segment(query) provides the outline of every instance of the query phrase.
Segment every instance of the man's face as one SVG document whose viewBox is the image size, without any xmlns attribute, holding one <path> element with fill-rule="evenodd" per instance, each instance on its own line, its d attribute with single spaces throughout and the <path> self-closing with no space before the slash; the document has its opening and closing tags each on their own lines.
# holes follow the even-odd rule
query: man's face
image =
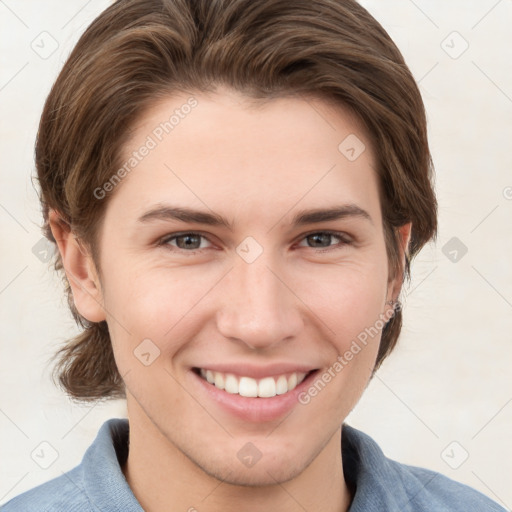
<svg viewBox="0 0 512 512">
<path fill-rule="evenodd" d="M 117 365 L 125 382 L 131 428 L 142 430 L 169 453 L 181 452 L 201 470 L 220 479 L 239 484 L 270 484 L 295 477 L 311 464 L 327 463 L 339 446 L 340 426 L 360 397 L 369 380 L 379 345 L 383 316 L 389 312 L 395 285 L 389 279 L 374 159 L 369 142 L 359 123 L 347 112 L 319 100 L 277 99 L 254 107 L 242 96 L 222 89 L 216 94 L 195 96 L 197 101 L 166 134 L 159 125 L 187 102 L 188 95 L 178 95 L 158 103 L 137 124 L 123 156 L 127 162 L 136 150 L 137 164 L 111 194 L 100 235 L 103 303 Z M 171 212 L 178 208 L 203 212 L 205 217 L 226 219 L 228 225 L 210 223 L 206 218 L 177 218 Z M 305 211 L 339 209 L 343 214 L 322 220 L 320 215 L 300 220 Z"/>
</svg>

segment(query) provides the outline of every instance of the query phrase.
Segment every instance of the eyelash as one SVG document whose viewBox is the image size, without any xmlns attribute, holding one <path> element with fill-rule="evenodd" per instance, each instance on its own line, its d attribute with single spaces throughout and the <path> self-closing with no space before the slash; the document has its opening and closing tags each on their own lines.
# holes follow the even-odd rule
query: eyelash
<svg viewBox="0 0 512 512">
<path fill-rule="evenodd" d="M 302 241 L 313 235 L 330 235 L 340 240 L 338 245 L 318 249 L 313 247 L 305 247 L 313 250 L 316 253 L 322 253 L 342 248 L 343 246 L 352 245 L 354 241 L 346 234 L 347 233 L 327 230 L 322 231 L 314 231 L 303 235 L 300 241 Z M 206 236 L 199 232 L 187 232 L 175 233 L 171 235 L 168 235 L 160 240 L 158 244 L 160 246 L 169 247 L 171 241 L 181 237 L 184 237 L 188 235 L 198 236 L 211 242 Z M 187 253 L 189 255 L 193 255 L 204 250 L 204 248 L 200 249 L 188 250 L 173 246 L 171 246 L 173 250 L 179 251 L 183 253 Z"/>
</svg>

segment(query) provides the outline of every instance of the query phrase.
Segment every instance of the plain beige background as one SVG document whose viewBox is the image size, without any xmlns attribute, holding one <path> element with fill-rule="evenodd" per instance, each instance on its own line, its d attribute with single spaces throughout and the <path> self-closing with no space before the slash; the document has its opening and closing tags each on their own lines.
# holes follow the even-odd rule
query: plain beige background
<svg viewBox="0 0 512 512">
<path fill-rule="evenodd" d="M 437 172 L 436 185 L 439 200 L 440 228 L 438 242 L 425 248 L 413 266 L 413 279 L 403 295 L 405 324 L 398 348 L 380 370 L 347 422 L 373 436 L 388 456 L 405 463 L 427 467 L 476 488 L 511 510 L 512 502 L 512 376 L 512 106 L 512 62 L 510 58 L 512 15 L 512 0 L 366 0 L 361 3 L 384 25 L 403 53 L 420 86 L 428 113 L 431 146 Z M 33 173 L 33 146 L 43 102 L 67 55 L 85 28 L 109 3 L 103 0 L 75 1 L 0 0 L 0 130 L 0 222 L 2 241 L 0 255 L 0 339 L 1 347 L 0 370 L 0 503 L 77 465 L 105 419 L 126 415 L 123 401 L 79 407 L 71 403 L 49 380 L 49 359 L 58 345 L 76 331 L 61 292 L 59 280 L 44 261 L 46 246 L 41 240 L 39 204 L 30 178 Z"/>
</svg>

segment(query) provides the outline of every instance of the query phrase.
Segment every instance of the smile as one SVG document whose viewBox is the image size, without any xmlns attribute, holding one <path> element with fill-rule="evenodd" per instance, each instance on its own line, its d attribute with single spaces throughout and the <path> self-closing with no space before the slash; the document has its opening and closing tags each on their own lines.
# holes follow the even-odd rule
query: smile
<svg viewBox="0 0 512 512">
<path fill-rule="evenodd" d="M 256 397 L 269 398 L 284 394 L 291 391 L 305 379 L 308 373 L 294 372 L 277 376 L 267 377 L 260 379 L 244 376 L 237 376 L 233 374 L 203 369 L 197 369 L 198 375 L 218 389 L 223 390 L 231 394 L 237 394 L 244 397 Z"/>
</svg>

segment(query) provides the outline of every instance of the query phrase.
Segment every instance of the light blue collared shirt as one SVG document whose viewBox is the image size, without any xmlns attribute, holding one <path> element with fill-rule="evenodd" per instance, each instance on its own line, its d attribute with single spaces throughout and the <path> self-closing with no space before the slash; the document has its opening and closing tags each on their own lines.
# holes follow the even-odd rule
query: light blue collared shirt
<svg viewBox="0 0 512 512">
<path fill-rule="evenodd" d="M 506 510 L 475 490 L 432 471 L 399 463 L 385 457 L 378 445 L 367 435 L 345 424 L 343 424 L 342 449 L 344 473 L 347 484 L 355 493 L 349 512 L 506 512 Z M 102 425 L 95 440 L 88 449 L 79 465 L 61 476 L 17 496 L 0 508 L 1 512 L 144 512 L 132 492 L 121 469 L 128 455 L 129 424 L 127 419 L 110 419 Z"/>
</svg>

